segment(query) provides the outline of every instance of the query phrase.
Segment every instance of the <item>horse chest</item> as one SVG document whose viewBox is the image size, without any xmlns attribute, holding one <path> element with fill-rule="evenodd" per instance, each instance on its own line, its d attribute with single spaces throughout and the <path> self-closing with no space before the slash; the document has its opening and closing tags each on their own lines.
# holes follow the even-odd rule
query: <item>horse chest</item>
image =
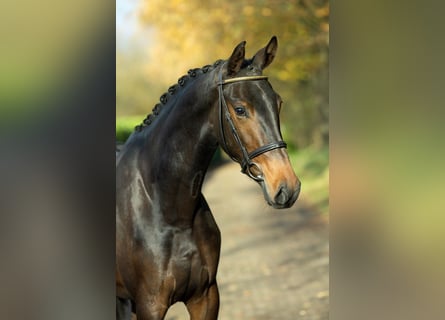
<svg viewBox="0 0 445 320">
<path fill-rule="evenodd" d="M 187 235 L 176 235 L 172 241 L 171 254 L 166 272 L 167 278 L 173 285 L 173 300 L 178 301 L 182 300 L 186 297 L 203 290 L 208 286 L 209 280 L 209 274 L 208 267 L 204 262 L 205 260 L 193 238 Z"/>
</svg>

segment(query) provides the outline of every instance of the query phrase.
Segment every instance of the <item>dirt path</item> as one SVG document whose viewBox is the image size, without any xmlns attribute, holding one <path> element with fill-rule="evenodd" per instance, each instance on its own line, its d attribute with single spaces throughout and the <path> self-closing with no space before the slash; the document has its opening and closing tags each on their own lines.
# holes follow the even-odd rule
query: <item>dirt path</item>
<svg viewBox="0 0 445 320">
<path fill-rule="evenodd" d="M 267 206 L 258 185 L 241 174 L 237 164 L 229 162 L 208 174 L 203 191 L 221 231 L 222 237 L 222 246 L 218 277 L 221 303 L 219 319 L 224 320 L 240 319 L 245 320 L 293 320 L 297 319 L 324 320 L 329 318 L 328 237 L 328 227 L 325 219 L 310 210 L 305 203 L 303 180 L 301 197 L 292 208 L 284 210 L 275 210 Z M 190 319 L 183 304 L 175 304 L 168 312 L 166 320 Z"/>
</svg>

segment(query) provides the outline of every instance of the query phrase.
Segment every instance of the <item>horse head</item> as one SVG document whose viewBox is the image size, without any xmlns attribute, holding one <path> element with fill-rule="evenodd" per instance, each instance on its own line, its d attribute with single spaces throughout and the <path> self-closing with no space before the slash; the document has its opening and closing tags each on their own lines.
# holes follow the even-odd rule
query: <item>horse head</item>
<svg viewBox="0 0 445 320">
<path fill-rule="evenodd" d="M 230 58 L 224 63 L 219 72 L 218 78 L 219 104 L 219 143 L 230 157 L 241 165 L 242 171 L 261 185 L 266 202 L 274 208 L 290 208 L 298 198 L 301 184 L 293 170 L 286 149 L 286 144 L 282 139 L 280 128 L 279 115 L 282 103 L 281 97 L 274 90 L 262 72 L 274 59 L 278 45 L 275 35 L 265 47 L 261 49 L 250 59 L 245 59 L 245 40 L 236 46 Z"/>
</svg>

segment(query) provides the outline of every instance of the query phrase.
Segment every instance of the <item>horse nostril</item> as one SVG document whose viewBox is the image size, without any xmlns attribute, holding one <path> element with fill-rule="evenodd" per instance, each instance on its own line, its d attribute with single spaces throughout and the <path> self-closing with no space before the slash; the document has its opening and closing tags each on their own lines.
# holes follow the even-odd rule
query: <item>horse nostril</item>
<svg viewBox="0 0 445 320">
<path fill-rule="evenodd" d="M 276 204 L 281 205 L 285 205 L 289 200 L 289 191 L 287 187 L 282 185 L 279 189 L 274 199 Z"/>
</svg>

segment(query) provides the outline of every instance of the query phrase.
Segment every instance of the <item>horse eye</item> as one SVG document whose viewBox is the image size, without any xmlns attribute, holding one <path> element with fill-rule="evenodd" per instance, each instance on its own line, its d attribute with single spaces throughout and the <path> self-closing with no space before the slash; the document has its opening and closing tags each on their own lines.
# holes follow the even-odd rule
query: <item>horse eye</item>
<svg viewBox="0 0 445 320">
<path fill-rule="evenodd" d="M 246 111 L 244 107 L 242 106 L 236 106 L 234 109 L 236 114 L 239 116 L 244 116 L 246 115 Z"/>
</svg>

